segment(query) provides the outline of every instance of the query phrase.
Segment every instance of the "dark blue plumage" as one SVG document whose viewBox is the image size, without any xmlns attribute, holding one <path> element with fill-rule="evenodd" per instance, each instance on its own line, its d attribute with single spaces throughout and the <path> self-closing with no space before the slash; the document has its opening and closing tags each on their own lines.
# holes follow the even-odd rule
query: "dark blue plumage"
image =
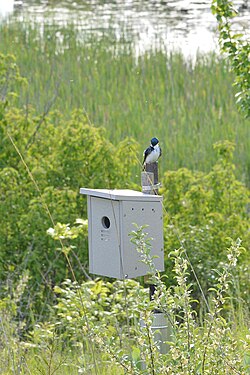
<svg viewBox="0 0 250 375">
<path fill-rule="evenodd" d="M 143 157 L 144 155 L 143 162 L 143 167 L 145 164 L 149 164 L 155 162 L 156 162 L 161 155 L 161 149 L 159 145 L 159 140 L 155 137 L 151 139 L 151 143 L 149 147 L 148 148 L 144 150 Z"/>
</svg>

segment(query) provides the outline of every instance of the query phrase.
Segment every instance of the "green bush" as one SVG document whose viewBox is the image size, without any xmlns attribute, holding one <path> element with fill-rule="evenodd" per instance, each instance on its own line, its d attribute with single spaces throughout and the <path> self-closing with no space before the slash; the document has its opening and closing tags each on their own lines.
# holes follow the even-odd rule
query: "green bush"
<svg viewBox="0 0 250 375">
<path fill-rule="evenodd" d="M 164 174 L 161 192 L 164 197 L 165 223 L 164 227 L 165 235 L 165 249 L 167 253 L 179 248 L 184 248 L 193 266 L 193 271 L 190 276 L 193 282 L 197 277 L 205 293 L 214 284 L 215 276 L 215 269 L 225 258 L 226 250 L 230 243 L 230 238 L 241 238 L 246 249 L 240 260 L 240 286 L 245 292 L 245 297 L 249 300 L 249 281 L 246 275 L 249 274 L 249 245 L 250 241 L 249 220 L 249 190 L 240 182 L 236 179 L 234 166 L 232 161 L 234 146 L 230 141 L 215 143 L 214 148 L 217 152 L 218 160 L 209 173 L 193 172 L 183 168 L 176 171 L 169 171 Z M 167 259 L 166 264 L 169 286 L 173 281 L 171 274 L 171 261 Z M 198 286 L 196 286 L 197 292 L 199 292 Z"/>
<path fill-rule="evenodd" d="M 98 372 L 120 374 L 123 370 L 128 374 L 172 375 L 201 374 L 223 375 L 226 373 L 245 374 L 249 373 L 249 337 L 246 324 L 232 320 L 228 307 L 228 301 L 232 300 L 231 289 L 239 256 L 243 250 L 239 239 L 228 247 L 225 261 L 218 270 L 214 287 L 209 290 L 209 304 L 201 322 L 193 305 L 194 301 L 193 297 L 192 286 L 187 280 L 191 269 L 184 250 L 176 250 L 170 254 L 173 261 L 173 273 L 177 283 L 168 288 L 157 273 L 150 255 L 151 243 L 142 227 L 132 233 L 132 240 L 137 250 L 141 253 L 142 259 L 149 267 L 152 273 L 150 281 L 157 287 L 152 301 L 148 301 L 147 292 L 138 282 L 130 280 L 110 282 L 98 280 L 79 283 L 66 280 L 60 287 L 56 286 L 57 300 L 50 322 L 36 325 L 30 333 L 25 345 L 31 354 L 35 345 L 37 357 L 46 355 L 45 348 L 61 347 L 58 344 L 59 340 L 65 343 L 65 357 L 70 349 L 81 353 L 77 365 L 79 373 L 94 374 Z M 167 324 L 172 327 L 168 342 L 169 348 L 166 354 L 159 352 L 159 342 L 155 340 L 152 329 L 152 311 L 159 310 L 166 314 Z M 143 319 L 144 325 L 139 325 L 139 319 Z"/>
<path fill-rule="evenodd" d="M 56 111 L 42 116 L 36 116 L 31 108 L 27 111 L 14 108 L 8 101 L 1 108 L 0 137 L 0 214 L 4 219 L 0 229 L 0 274 L 3 281 L 10 278 L 17 280 L 20 272 L 25 269 L 30 269 L 30 293 L 34 299 L 40 300 L 47 294 L 53 298 L 53 286 L 71 275 L 73 269 L 78 278 L 84 277 L 82 271 L 87 259 L 87 241 L 86 234 L 75 239 L 76 253 L 70 252 L 69 257 L 73 268 L 70 269 L 68 262 L 63 253 L 57 250 L 56 244 L 46 233 L 47 229 L 58 222 L 67 223 L 74 223 L 77 218 L 86 216 L 86 204 L 79 192 L 80 187 L 108 188 L 132 186 L 131 176 L 136 160 L 133 156 L 136 152 L 136 143 L 132 140 L 126 139 L 115 146 L 106 137 L 105 131 L 101 128 L 95 128 L 81 111 L 75 111 L 69 120 L 65 121 Z M 124 149 L 129 149 L 132 153 L 123 153 Z"/>
</svg>

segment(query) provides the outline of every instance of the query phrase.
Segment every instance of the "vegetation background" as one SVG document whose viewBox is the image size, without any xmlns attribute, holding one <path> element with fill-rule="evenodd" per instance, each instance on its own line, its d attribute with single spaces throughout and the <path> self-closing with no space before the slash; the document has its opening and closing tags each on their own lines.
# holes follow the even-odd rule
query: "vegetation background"
<svg viewBox="0 0 250 375">
<path fill-rule="evenodd" d="M 223 47 L 232 59 L 214 55 L 198 56 L 195 63 L 185 60 L 181 53 L 164 54 L 156 49 L 136 59 L 129 43 L 125 47 L 111 37 L 82 44 L 73 25 L 45 27 L 42 36 L 37 24 L 1 23 L 0 56 L 0 211 L 2 220 L 0 228 L 0 276 L 1 280 L 0 301 L 0 349 L 2 374 L 107 374 L 204 374 L 249 373 L 250 355 L 249 312 L 250 278 L 249 245 L 250 241 L 249 212 L 250 139 L 247 95 L 240 94 L 243 114 L 236 107 L 234 94 L 246 90 L 236 75 L 247 77 L 249 44 L 242 42 L 239 35 L 229 44 L 230 29 L 225 30 L 223 20 L 231 16 L 223 6 L 230 4 L 222 1 L 219 5 L 223 13 L 214 8 L 221 26 Z M 166 278 L 164 282 L 156 275 L 153 281 L 159 287 L 154 301 L 150 302 L 142 280 L 128 282 L 93 279 L 88 275 L 86 203 L 79 195 L 79 187 L 102 188 L 140 188 L 141 155 L 150 138 L 156 135 L 161 141 L 163 156 L 160 163 L 165 218 L 164 235 L 166 255 Z M 169 353 L 160 357 L 150 329 L 150 312 L 159 305 L 167 314 L 173 330 Z M 135 247 L 145 255 L 145 262 L 152 266 L 149 254 L 150 245 L 140 227 L 134 234 Z M 244 70 L 231 63 L 237 51 L 245 51 Z M 138 323 L 142 313 L 147 325 L 143 332 Z"/>
</svg>

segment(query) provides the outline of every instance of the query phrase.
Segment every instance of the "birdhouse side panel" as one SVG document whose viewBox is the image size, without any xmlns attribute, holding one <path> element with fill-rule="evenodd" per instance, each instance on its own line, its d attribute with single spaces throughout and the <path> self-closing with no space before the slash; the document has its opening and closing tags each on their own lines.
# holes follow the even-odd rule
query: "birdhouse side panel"
<svg viewBox="0 0 250 375">
<path fill-rule="evenodd" d="M 144 231 L 148 233 L 148 237 L 152 238 L 151 245 L 152 243 L 151 252 L 151 256 L 158 256 L 153 260 L 157 271 L 164 271 L 164 256 L 163 233 L 163 224 L 162 205 L 161 201 L 140 201 L 136 202 L 128 201 L 126 202 L 122 202 L 121 216 L 123 220 L 123 223 L 121 227 L 122 235 L 123 270 L 124 276 L 130 278 L 147 275 L 149 271 L 148 266 L 144 264 L 141 260 L 142 259 L 134 244 L 131 242 L 129 234 L 136 229 L 134 223 L 140 226 L 147 225 Z"/>
<path fill-rule="evenodd" d="M 91 267 L 93 266 L 93 260 L 92 243 L 92 222 L 91 218 L 92 214 L 91 215 L 92 210 L 91 203 L 91 198 L 88 194 L 87 199 L 87 203 L 88 221 L 88 245 L 89 267 L 89 272 L 92 273 Z"/>
<path fill-rule="evenodd" d="M 120 243 L 120 230 L 119 226 L 120 210 L 119 202 L 101 198 L 94 197 L 90 196 L 90 207 L 89 212 L 91 229 L 90 227 L 89 234 L 91 237 L 89 241 L 89 267 L 90 273 L 98 275 L 119 278 L 121 266 L 120 257 L 121 259 L 120 250 L 121 250 Z"/>
</svg>

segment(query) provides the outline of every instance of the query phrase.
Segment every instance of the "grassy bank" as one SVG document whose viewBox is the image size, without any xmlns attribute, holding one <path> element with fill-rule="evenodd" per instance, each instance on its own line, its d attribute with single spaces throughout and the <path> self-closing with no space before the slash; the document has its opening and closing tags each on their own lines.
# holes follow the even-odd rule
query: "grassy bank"
<svg viewBox="0 0 250 375">
<path fill-rule="evenodd" d="M 213 143 L 225 138 L 236 143 L 235 161 L 237 168 L 237 174 L 239 178 L 249 183 L 250 154 L 249 120 L 243 119 L 236 109 L 231 76 L 226 62 L 214 55 L 198 56 L 195 65 L 190 61 L 186 61 L 180 53 L 166 55 L 159 51 L 153 51 L 135 59 L 131 43 L 122 46 L 112 38 L 94 39 L 82 43 L 75 26 L 59 27 L 54 25 L 44 26 L 42 35 L 40 26 L 16 22 L 0 25 L 0 52 L 15 54 L 22 73 L 28 79 L 29 87 L 21 92 L 17 104 L 21 107 L 31 103 L 39 113 L 48 111 L 48 107 L 59 108 L 63 115 L 69 116 L 71 109 L 81 108 L 88 113 L 91 122 L 98 126 L 105 126 L 110 139 L 115 143 L 127 136 L 133 137 L 140 143 L 141 153 L 152 136 L 159 136 L 163 150 L 163 156 L 160 165 L 162 172 L 168 169 L 175 169 L 185 166 L 192 169 L 208 170 L 215 161 L 211 152 Z"/>
</svg>

